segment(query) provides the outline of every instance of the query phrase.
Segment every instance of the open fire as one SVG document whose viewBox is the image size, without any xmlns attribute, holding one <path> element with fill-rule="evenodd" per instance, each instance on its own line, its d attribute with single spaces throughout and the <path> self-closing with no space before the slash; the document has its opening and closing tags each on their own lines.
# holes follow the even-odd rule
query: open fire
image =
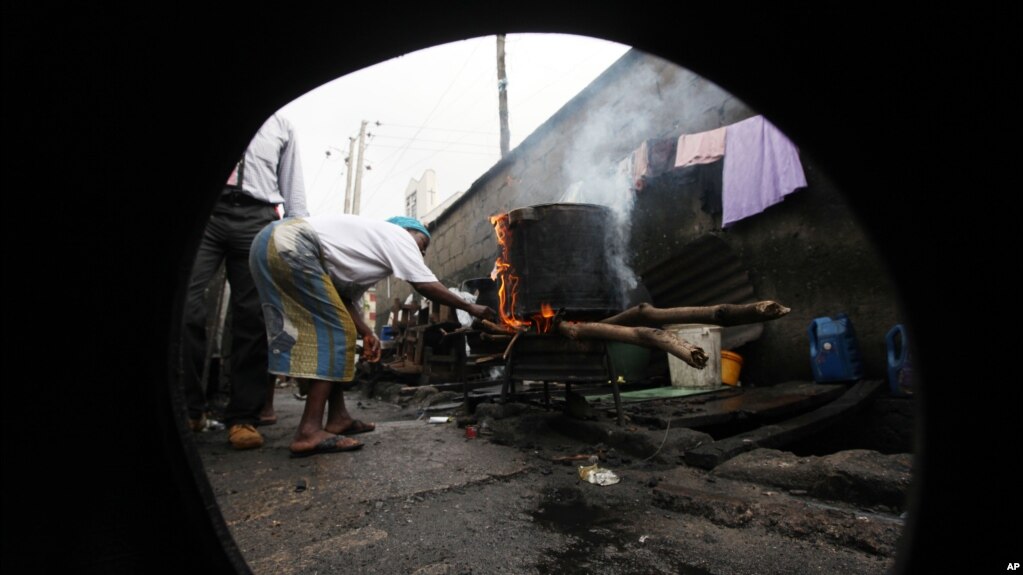
<svg viewBox="0 0 1023 575">
<path fill-rule="evenodd" d="M 612 375 L 607 342 L 617 342 L 662 350 L 694 368 L 703 370 L 709 359 L 707 352 L 663 326 L 690 323 L 727 326 L 761 322 L 784 316 L 791 310 L 774 301 L 697 307 L 659 308 L 645 302 L 621 311 L 621 295 L 614 289 L 605 241 L 608 213 L 604 207 L 582 204 L 544 204 L 514 210 L 490 217 L 500 249 L 490 276 L 490 305 L 497 307 L 499 322 L 482 321 L 479 341 L 502 342 L 505 351 L 487 357 L 505 362 L 507 381 L 607 382 Z"/>
<path fill-rule="evenodd" d="M 497 214 L 489 219 L 494 228 L 498 243 L 501 248 L 501 253 L 496 260 L 491 277 L 498 285 L 499 310 L 497 310 L 502 323 L 512 329 L 524 331 L 534 328 L 537 333 L 546 334 L 551 332 L 555 313 L 549 302 L 542 303 L 540 313 L 534 315 L 528 320 L 517 317 L 515 312 L 520 278 L 515 272 L 511 264 L 509 255 L 512 238 L 508 214 Z"/>
</svg>

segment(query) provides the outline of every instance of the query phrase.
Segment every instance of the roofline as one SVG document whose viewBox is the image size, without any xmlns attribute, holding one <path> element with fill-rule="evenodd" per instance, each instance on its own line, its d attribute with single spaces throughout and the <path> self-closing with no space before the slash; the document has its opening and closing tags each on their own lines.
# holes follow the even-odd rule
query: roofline
<svg viewBox="0 0 1023 575">
<path fill-rule="evenodd" d="M 510 164 L 514 163 L 540 140 L 542 136 L 567 119 L 581 107 L 588 103 L 598 92 L 627 69 L 629 65 L 646 55 L 641 51 L 631 47 L 578 94 L 571 99 L 512 150 L 472 183 L 468 189 L 429 224 L 428 228 L 432 233 L 450 213 L 476 194 L 492 178 Z"/>
</svg>

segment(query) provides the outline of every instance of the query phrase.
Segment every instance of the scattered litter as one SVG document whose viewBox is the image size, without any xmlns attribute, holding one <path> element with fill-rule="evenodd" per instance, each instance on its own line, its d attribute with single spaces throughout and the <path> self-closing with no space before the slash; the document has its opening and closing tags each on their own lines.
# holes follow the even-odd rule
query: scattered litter
<svg viewBox="0 0 1023 575">
<path fill-rule="evenodd" d="M 616 484 L 621 480 L 619 478 L 615 473 L 610 470 L 604 469 L 599 469 L 589 475 L 588 481 L 592 483 L 604 486 Z"/>
<path fill-rule="evenodd" d="M 592 465 L 588 466 L 578 466 L 578 475 L 581 480 L 588 481 L 591 474 L 598 469 L 599 465 Z"/>
<path fill-rule="evenodd" d="M 307 484 L 305 479 L 301 479 L 297 481 L 295 488 L 295 492 L 302 492 L 306 490 Z"/>
<path fill-rule="evenodd" d="M 434 424 L 445 423 L 450 422 L 452 418 L 449 416 L 431 416 L 428 421 L 430 424 Z"/>
<path fill-rule="evenodd" d="M 579 466 L 579 476 L 582 480 L 599 485 L 604 486 L 616 484 L 620 481 L 619 477 L 610 470 L 601 468 L 596 464 L 588 466 Z"/>
<path fill-rule="evenodd" d="M 639 538 L 639 542 L 641 543 L 645 543 L 645 541 L 650 537 L 647 535 L 643 535 Z"/>
</svg>

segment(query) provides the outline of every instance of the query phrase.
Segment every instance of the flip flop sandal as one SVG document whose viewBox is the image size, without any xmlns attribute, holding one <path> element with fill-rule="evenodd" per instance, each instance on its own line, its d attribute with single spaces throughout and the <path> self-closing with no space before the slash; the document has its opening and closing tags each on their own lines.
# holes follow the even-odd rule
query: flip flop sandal
<svg viewBox="0 0 1023 575">
<path fill-rule="evenodd" d="M 339 436 L 335 436 L 323 440 L 312 449 L 303 451 L 290 451 L 290 458 L 301 458 L 319 454 L 344 452 L 357 450 L 362 448 L 364 444 L 360 442 L 352 440 L 355 443 L 346 442 L 344 437 Z"/>
</svg>

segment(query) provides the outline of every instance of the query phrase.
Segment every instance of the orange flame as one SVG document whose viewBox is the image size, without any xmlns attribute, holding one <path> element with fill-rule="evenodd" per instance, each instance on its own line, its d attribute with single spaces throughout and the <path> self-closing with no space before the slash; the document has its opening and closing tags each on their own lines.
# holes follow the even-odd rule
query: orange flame
<svg viewBox="0 0 1023 575">
<path fill-rule="evenodd" d="M 490 217 L 490 222 L 494 227 L 498 243 L 501 247 L 501 255 L 497 258 L 491 278 L 498 283 L 499 309 L 497 310 L 502 322 L 510 327 L 517 328 L 529 326 L 529 322 L 517 319 L 514 314 L 516 302 L 519 277 L 513 273 L 509 259 L 509 252 L 511 237 L 508 227 L 508 214 L 501 214 Z"/>
<path fill-rule="evenodd" d="M 491 274 L 491 279 L 498 283 L 499 308 L 498 313 L 502 322 L 506 325 L 516 329 L 527 328 L 534 324 L 540 333 L 550 333 L 555 312 L 549 303 L 541 303 L 541 313 L 533 316 L 532 322 L 520 319 L 515 316 L 519 278 L 514 272 L 510 263 L 509 252 L 512 238 L 508 224 L 508 214 L 502 214 L 491 216 L 490 221 L 494 227 L 498 243 L 501 247 L 501 255 L 496 259 L 494 268 Z"/>
<path fill-rule="evenodd" d="M 545 334 L 551 332 L 553 318 L 555 313 L 552 307 L 549 303 L 541 303 L 541 313 L 533 316 L 533 320 L 539 332 Z"/>
</svg>

